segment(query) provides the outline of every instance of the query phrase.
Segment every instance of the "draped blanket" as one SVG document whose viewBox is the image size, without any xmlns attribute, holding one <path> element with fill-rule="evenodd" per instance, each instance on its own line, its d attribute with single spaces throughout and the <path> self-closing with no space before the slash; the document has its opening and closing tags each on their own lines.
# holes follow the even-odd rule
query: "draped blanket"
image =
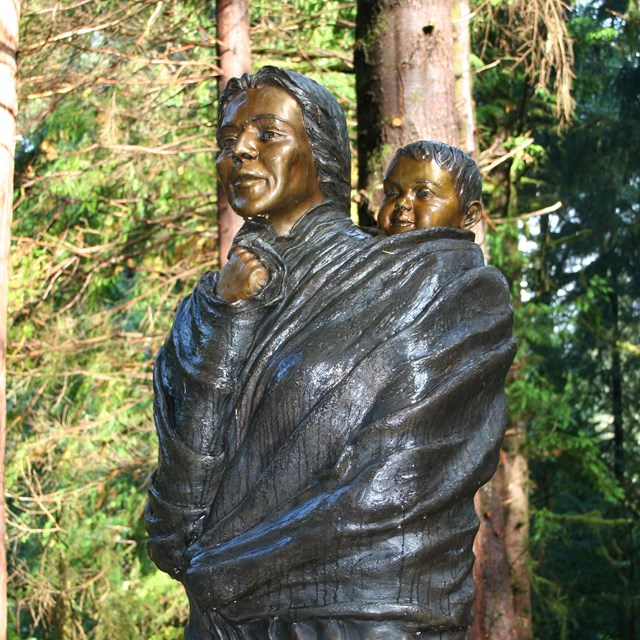
<svg viewBox="0 0 640 640">
<path fill-rule="evenodd" d="M 259 256 L 272 278 L 257 297 L 227 304 L 215 296 L 216 273 L 207 274 L 179 307 L 171 333 L 156 359 L 155 416 L 160 444 L 159 465 L 152 478 L 146 515 L 151 556 L 158 566 L 184 583 L 193 607 L 187 638 L 263 637 L 230 633 L 265 619 L 295 623 L 314 620 L 398 621 L 415 630 L 461 629 L 469 625 L 473 592 L 471 548 L 478 524 L 473 505 L 474 493 L 494 472 L 507 419 L 502 385 L 516 348 L 511 337 L 512 314 L 505 280 L 495 268 L 484 266 L 481 253 L 468 232 L 438 229 L 372 238 L 326 204 L 308 213 L 285 238 L 276 238 L 267 227 L 248 222 L 235 241 Z"/>
</svg>

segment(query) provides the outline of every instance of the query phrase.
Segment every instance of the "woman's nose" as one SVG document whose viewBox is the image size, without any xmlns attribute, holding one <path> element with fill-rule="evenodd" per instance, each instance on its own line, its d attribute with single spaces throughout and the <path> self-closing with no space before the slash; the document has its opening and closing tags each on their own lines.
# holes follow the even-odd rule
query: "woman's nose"
<svg viewBox="0 0 640 640">
<path fill-rule="evenodd" d="M 251 159 L 255 159 L 257 156 L 257 150 L 251 135 L 249 132 L 245 131 L 240 134 L 233 149 L 233 154 L 234 158 L 240 161 Z"/>
</svg>

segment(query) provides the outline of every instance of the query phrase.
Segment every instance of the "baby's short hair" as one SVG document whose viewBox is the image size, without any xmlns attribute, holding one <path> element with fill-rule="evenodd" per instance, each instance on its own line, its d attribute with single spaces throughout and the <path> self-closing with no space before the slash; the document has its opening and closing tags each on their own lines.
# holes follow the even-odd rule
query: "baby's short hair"
<svg viewBox="0 0 640 640">
<path fill-rule="evenodd" d="M 420 161 L 433 159 L 440 168 L 447 171 L 451 175 L 454 186 L 458 194 L 462 211 L 466 211 L 469 205 L 474 201 L 480 201 L 482 190 L 482 178 L 476 162 L 459 148 L 445 143 L 421 140 L 405 145 L 397 150 L 389 167 L 393 166 L 397 158 L 403 156 L 410 157 Z"/>
</svg>

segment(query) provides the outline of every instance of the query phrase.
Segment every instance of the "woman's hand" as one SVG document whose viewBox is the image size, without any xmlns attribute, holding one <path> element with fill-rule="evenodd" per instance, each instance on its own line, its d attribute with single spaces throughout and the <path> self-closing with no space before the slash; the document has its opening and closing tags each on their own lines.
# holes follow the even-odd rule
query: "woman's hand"
<svg viewBox="0 0 640 640">
<path fill-rule="evenodd" d="M 233 302 L 253 296 L 260 292 L 269 280 L 269 273 L 257 257 L 250 251 L 243 247 L 237 247 L 227 264 L 221 269 L 216 288 L 216 292 L 218 296 L 227 302 Z"/>
</svg>

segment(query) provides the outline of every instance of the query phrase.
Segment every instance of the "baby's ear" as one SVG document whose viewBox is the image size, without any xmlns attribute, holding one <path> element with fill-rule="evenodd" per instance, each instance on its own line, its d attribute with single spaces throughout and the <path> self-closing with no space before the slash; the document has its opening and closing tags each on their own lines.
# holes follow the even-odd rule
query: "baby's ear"
<svg viewBox="0 0 640 640">
<path fill-rule="evenodd" d="M 482 213 L 482 206 L 480 201 L 474 201 L 469 204 L 467 208 L 464 216 L 461 223 L 461 228 L 465 229 L 469 229 L 476 225 L 479 221 L 481 217 Z"/>
</svg>

